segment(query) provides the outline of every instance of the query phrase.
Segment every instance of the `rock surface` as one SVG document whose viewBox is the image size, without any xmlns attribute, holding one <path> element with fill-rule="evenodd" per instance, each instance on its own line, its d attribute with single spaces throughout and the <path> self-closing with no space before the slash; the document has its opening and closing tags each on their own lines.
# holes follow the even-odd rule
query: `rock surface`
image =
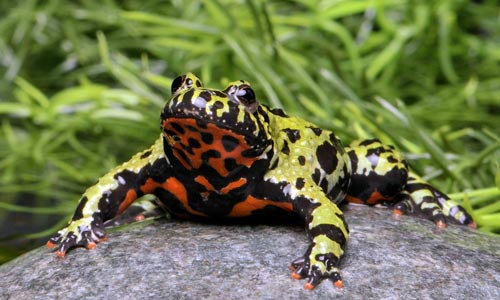
<svg viewBox="0 0 500 300">
<path fill-rule="evenodd" d="M 130 225 L 110 232 L 108 242 L 102 243 L 94 250 L 77 249 L 69 252 L 66 258 L 60 260 L 49 249 L 42 247 L 26 254 L 0 267 L 0 299 L 262 299 L 500 299 L 500 238 L 472 231 L 464 227 L 450 225 L 446 230 L 438 232 L 432 222 L 412 217 L 394 217 L 389 210 L 365 207 L 346 206 L 346 217 L 351 233 L 346 255 L 341 266 L 344 288 L 336 290 L 330 282 L 325 281 L 312 292 L 302 289 L 304 282 L 291 279 L 288 267 L 290 262 L 305 251 L 307 243 L 304 231 L 300 226 L 242 225 L 238 226 L 209 225 L 175 220 L 158 220 Z"/>
</svg>

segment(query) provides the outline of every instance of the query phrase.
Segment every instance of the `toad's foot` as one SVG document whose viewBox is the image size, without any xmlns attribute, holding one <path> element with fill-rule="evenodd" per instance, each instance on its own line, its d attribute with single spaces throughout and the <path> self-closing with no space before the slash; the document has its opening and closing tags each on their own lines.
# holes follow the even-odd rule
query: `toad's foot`
<svg viewBox="0 0 500 300">
<path fill-rule="evenodd" d="M 476 224 L 471 216 L 467 213 L 465 209 L 456 202 L 440 191 L 423 180 L 415 174 L 410 173 L 407 185 L 401 195 L 401 201 L 395 204 L 393 208 L 395 214 L 420 214 L 435 223 L 438 228 L 445 228 L 448 221 L 459 224 L 468 226 L 471 228 L 476 228 Z"/>
<path fill-rule="evenodd" d="M 85 217 L 77 220 L 71 220 L 67 227 L 61 230 L 46 243 L 49 248 L 57 250 L 57 256 L 64 257 L 67 251 L 75 247 L 84 247 L 88 249 L 92 249 L 96 247 L 96 243 L 106 240 L 106 235 L 103 224 L 100 218 L 93 216 L 89 217 Z"/>
<path fill-rule="evenodd" d="M 297 279 L 305 279 L 308 281 L 304 284 L 304 288 L 308 290 L 312 290 L 325 279 L 331 280 L 336 288 L 343 288 L 343 282 L 339 270 L 336 266 L 339 259 L 332 254 L 316 255 L 315 258 L 311 259 L 308 251 L 305 255 L 293 261 L 290 267 L 292 271 L 292 278 Z"/>
</svg>

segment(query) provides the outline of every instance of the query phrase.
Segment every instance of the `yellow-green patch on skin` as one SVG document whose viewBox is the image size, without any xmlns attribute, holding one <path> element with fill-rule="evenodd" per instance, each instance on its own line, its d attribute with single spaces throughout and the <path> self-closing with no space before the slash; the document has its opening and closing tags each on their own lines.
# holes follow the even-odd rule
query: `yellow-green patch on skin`
<svg viewBox="0 0 500 300">
<path fill-rule="evenodd" d="M 275 136 L 279 138 L 274 138 L 276 155 L 279 160 L 279 165 L 274 169 L 267 172 L 265 177 L 277 179 L 277 182 L 282 181 L 288 181 L 293 178 L 303 177 L 306 181 L 306 186 L 315 185 L 315 183 L 310 182 L 311 172 L 314 168 L 319 166 L 311 150 L 323 143 L 326 139 L 322 136 L 314 138 L 306 136 L 307 131 L 304 130 L 304 121 L 299 122 L 296 118 L 291 117 L 280 119 L 280 124 L 271 124 L 270 128 L 271 132 L 271 136 Z M 280 151 L 284 146 L 285 141 L 290 145 L 292 144 L 286 133 L 281 130 L 286 128 L 289 129 L 295 129 L 299 131 L 301 135 L 301 139 L 294 144 L 293 149 L 288 155 Z M 298 161 L 298 157 L 301 155 L 305 155 L 306 159 L 306 166 L 301 166 Z"/>
<path fill-rule="evenodd" d="M 356 154 L 358 160 L 356 173 L 368 176 L 369 172 L 373 171 L 379 174 L 386 174 L 392 169 L 396 168 L 401 169 L 405 169 L 406 167 L 403 163 L 403 158 L 400 153 L 395 151 L 385 152 L 376 155 L 378 162 L 374 167 L 372 162 L 369 158 L 368 151 L 374 149 L 378 147 L 388 147 L 380 143 L 374 143 L 368 147 L 358 147 L 361 141 L 354 141 L 350 146 L 345 148 L 354 150 Z M 386 163 L 391 155 L 398 163 Z"/>
<path fill-rule="evenodd" d="M 217 118 L 221 119 L 224 113 L 229 113 L 229 107 L 227 104 L 227 102 L 222 102 L 224 105 L 220 108 L 216 110 L 216 114 Z M 211 114 L 212 109 L 215 104 L 215 102 L 219 100 L 218 97 L 214 96 L 213 96 L 210 101 L 209 100 L 205 108 L 207 115 Z M 195 91 L 195 93 L 197 93 L 199 95 L 201 91 Z M 238 115 L 243 114 L 243 111 L 240 111 Z M 195 99 L 195 97 L 192 98 Z M 238 118 L 239 120 L 239 115 Z"/>
<path fill-rule="evenodd" d="M 459 206 L 459 204 L 455 201 L 451 199 L 448 199 L 446 202 L 445 200 L 442 206 L 442 210 L 445 215 L 450 215 L 450 212 L 452 208 Z M 454 214 L 454 218 L 458 220 L 462 218 L 464 215 L 465 214 L 461 211 L 457 211 L 455 215 Z"/>
<path fill-rule="evenodd" d="M 342 215 L 342 211 L 338 207 L 337 205 L 333 203 L 327 198 L 324 196 L 322 197 L 324 198 L 316 202 L 321 202 L 321 205 L 315 208 L 312 212 L 312 221 L 308 224 L 309 230 L 319 225 L 324 224 L 333 225 L 341 230 L 345 238 L 347 239 L 348 235 L 347 229 L 346 229 L 342 220 L 338 215 Z"/>
<path fill-rule="evenodd" d="M 423 190 L 417 190 L 411 193 L 410 194 L 410 195 L 415 201 L 418 205 L 425 197 L 433 197 L 433 193 L 428 190 Z"/>
<path fill-rule="evenodd" d="M 302 194 L 311 199 L 317 199 L 323 197 L 328 201 L 340 202 L 346 194 L 340 194 L 338 199 L 326 199 L 324 191 L 317 187 L 317 184 L 312 180 L 311 175 L 315 169 L 320 170 L 322 179 L 324 178 L 328 181 L 327 190 L 331 190 L 339 181 L 344 176 L 348 176 L 351 170 L 351 166 L 347 154 L 340 149 L 335 153 L 338 165 L 335 171 L 331 174 L 326 174 L 318 162 L 315 151 L 319 146 L 325 142 L 330 143 L 330 132 L 325 130 L 319 137 L 308 127 L 316 127 L 313 124 L 294 117 L 272 119 L 269 125 L 270 135 L 274 137 L 276 156 L 279 160 L 279 165 L 274 169 L 267 172 L 265 177 L 275 182 L 286 181 L 293 179 L 291 183 L 297 178 L 303 178 L 305 183 L 304 188 L 297 193 Z M 300 138 L 295 143 L 291 142 L 286 133 L 282 129 L 297 130 L 300 134 Z M 286 142 L 291 150 L 288 154 L 281 152 Z M 304 166 L 299 164 L 299 157 L 304 156 L 305 162 Z M 347 174 L 343 174 L 344 165 L 347 170 Z"/>
</svg>

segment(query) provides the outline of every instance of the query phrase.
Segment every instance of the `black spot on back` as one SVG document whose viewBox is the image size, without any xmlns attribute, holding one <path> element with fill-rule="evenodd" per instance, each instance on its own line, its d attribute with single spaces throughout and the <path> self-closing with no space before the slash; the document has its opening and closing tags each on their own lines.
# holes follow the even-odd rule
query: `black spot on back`
<svg viewBox="0 0 500 300">
<path fill-rule="evenodd" d="M 298 158 L 298 160 L 299 164 L 303 166 L 304 165 L 305 165 L 306 160 L 304 156 L 300 155 Z"/>
<path fill-rule="evenodd" d="M 298 140 L 300 139 L 300 131 L 296 129 L 283 129 L 283 130 L 287 135 L 289 139 L 292 143 L 294 143 Z"/>
<path fill-rule="evenodd" d="M 388 156 L 387 159 L 390 163 L 397 163 L 398 161 L 395 157 L 391 155 L 392 156 Z"/>
<path fill-rule="evenodd" d="M 341 143 L 340 139 L 337 138 L 334 133 L 330 133 L 329 138 L 331 143 L 338 149 L 343 149 L 342 143 Z M 339 151 L 344 151 L 342 150 L 341 150 Z"/>
<path fill-rule="evenodd" d="M 375 148 L 371 148 L 367 150 L 366 158 L 372 155 L 381 156 L 379 155 L 388 151 L 382 147 L 377 147 Z"/>
<path fill-rule="evenodd" d="M 307 127 L 312 130 L 316 136 L 320 136 L 323 130 L 319 128 L 315 127 Z"/>
<path fill-rule="evenodd" d="M 304 178 L 299 178 L 301 177 L 297 178 L 295 184 L 296 188 L 300 190 L 301 189 L 304 187 L 305 183 L 305 182 Z"/>
<path fill-rule="evenodd" d="M 355 151 L 353 150 L 351 150 L 347 153 L 350 159 L 352 170 L 353 173 L 357 173 L 356 172 L 358 168 L 358 158 Z"/>
<path fill-rule="evenodd" d="M 336 155 L 337 150 L 333 145 L 328 142 L 325 141 L 322 145 L 318 146 L 317 150 L 316 151 L 316 155 L 319 163 L 322 169 L 328 174 L 330 174 L 334 172 L 337 166 L 338 162 Z"/>
<path fill-rule="evenodd" d="M 364 140 L 360 143 L 358 144 L 361 146 L 368 146 L 374 143 L 379 143 L 381 142 L 377 139 L 366 139 L 368 140 Z"/>
<path fill-rule="evenodd" d="M 207 101 L 210 101 L 211 97 L 211 93 L 208 91 L 203 91 L 198 95 Z"/>
<path fill-rule="evenodd" d="M 322 180 L 320 185 L 319 185 L 322 190 L 326 193 L 330 192 L 328 190 L 328 180 Z"/>
<path fill-rule="evenodd" d="M 289 155 L 290 151 L 289 147 L 288 146 L 288 142 L 286 141 L 284 141 L 283 148 L 281 149 L 282 153 L 287 154 L 285 155 Z"/>
<path fill-rule="evenodd" d="M 312 178 L 315 183 L 318 184 L 319 184 L 321 177 L 321 171 L 317 168 L 315 168 L 313 175 L 312 173 Z"/>
</svg>

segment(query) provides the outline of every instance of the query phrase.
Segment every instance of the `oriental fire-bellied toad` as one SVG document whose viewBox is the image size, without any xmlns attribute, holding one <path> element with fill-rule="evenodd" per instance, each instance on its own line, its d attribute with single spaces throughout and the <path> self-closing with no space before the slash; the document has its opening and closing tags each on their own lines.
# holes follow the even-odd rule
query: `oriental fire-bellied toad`
<svg viewBox="0 0 500 300">
<path fill-rule="evenodd" d="M 48 246 L 57 249 L 58 256 L 64 256 L 69 249 L 76 246 L 91 248 L 106 237 L 103 223 L 120 214 L 138 198 L 146 194 L 154 194 L 163 207 L 173 216 L 218 219 L 257 216 L 272 216 L 278 212 L 298 215 L 304 220 L 310 244 L 304 255 L 291 263 L 292 277 L 306 279 L 305 288 L 312 289 L 324 279 L 330 279 L 338 288 L 343 285 L 338 266 L 348 238 L 348 228 L 338 204 L 343 201 L 372 205 L 379 204 L 392 205 L 396 213 L 421 213 L 443 228 L 448 220 L 475 227 L 471 217 L 460 205 L 410 171 L 405 161 L 399 152 L 375 139 L 360 141 L 345 148 L 334 134 L 300 118 L 289 116 L 280 109 L 273 109 L 259 103 L 249 83 L 245 81 L 232 81 L 225 90 L 206 89 L 197 77 L 189 73 L 175 79 L 172 84 L 172 95 L 161 113 L 161 137 L 148 149 L 135 155 L 127 162 L 113 169 L 83 194 L 75 212 L 68 225 L 47 242 Z"/>
</svg>

